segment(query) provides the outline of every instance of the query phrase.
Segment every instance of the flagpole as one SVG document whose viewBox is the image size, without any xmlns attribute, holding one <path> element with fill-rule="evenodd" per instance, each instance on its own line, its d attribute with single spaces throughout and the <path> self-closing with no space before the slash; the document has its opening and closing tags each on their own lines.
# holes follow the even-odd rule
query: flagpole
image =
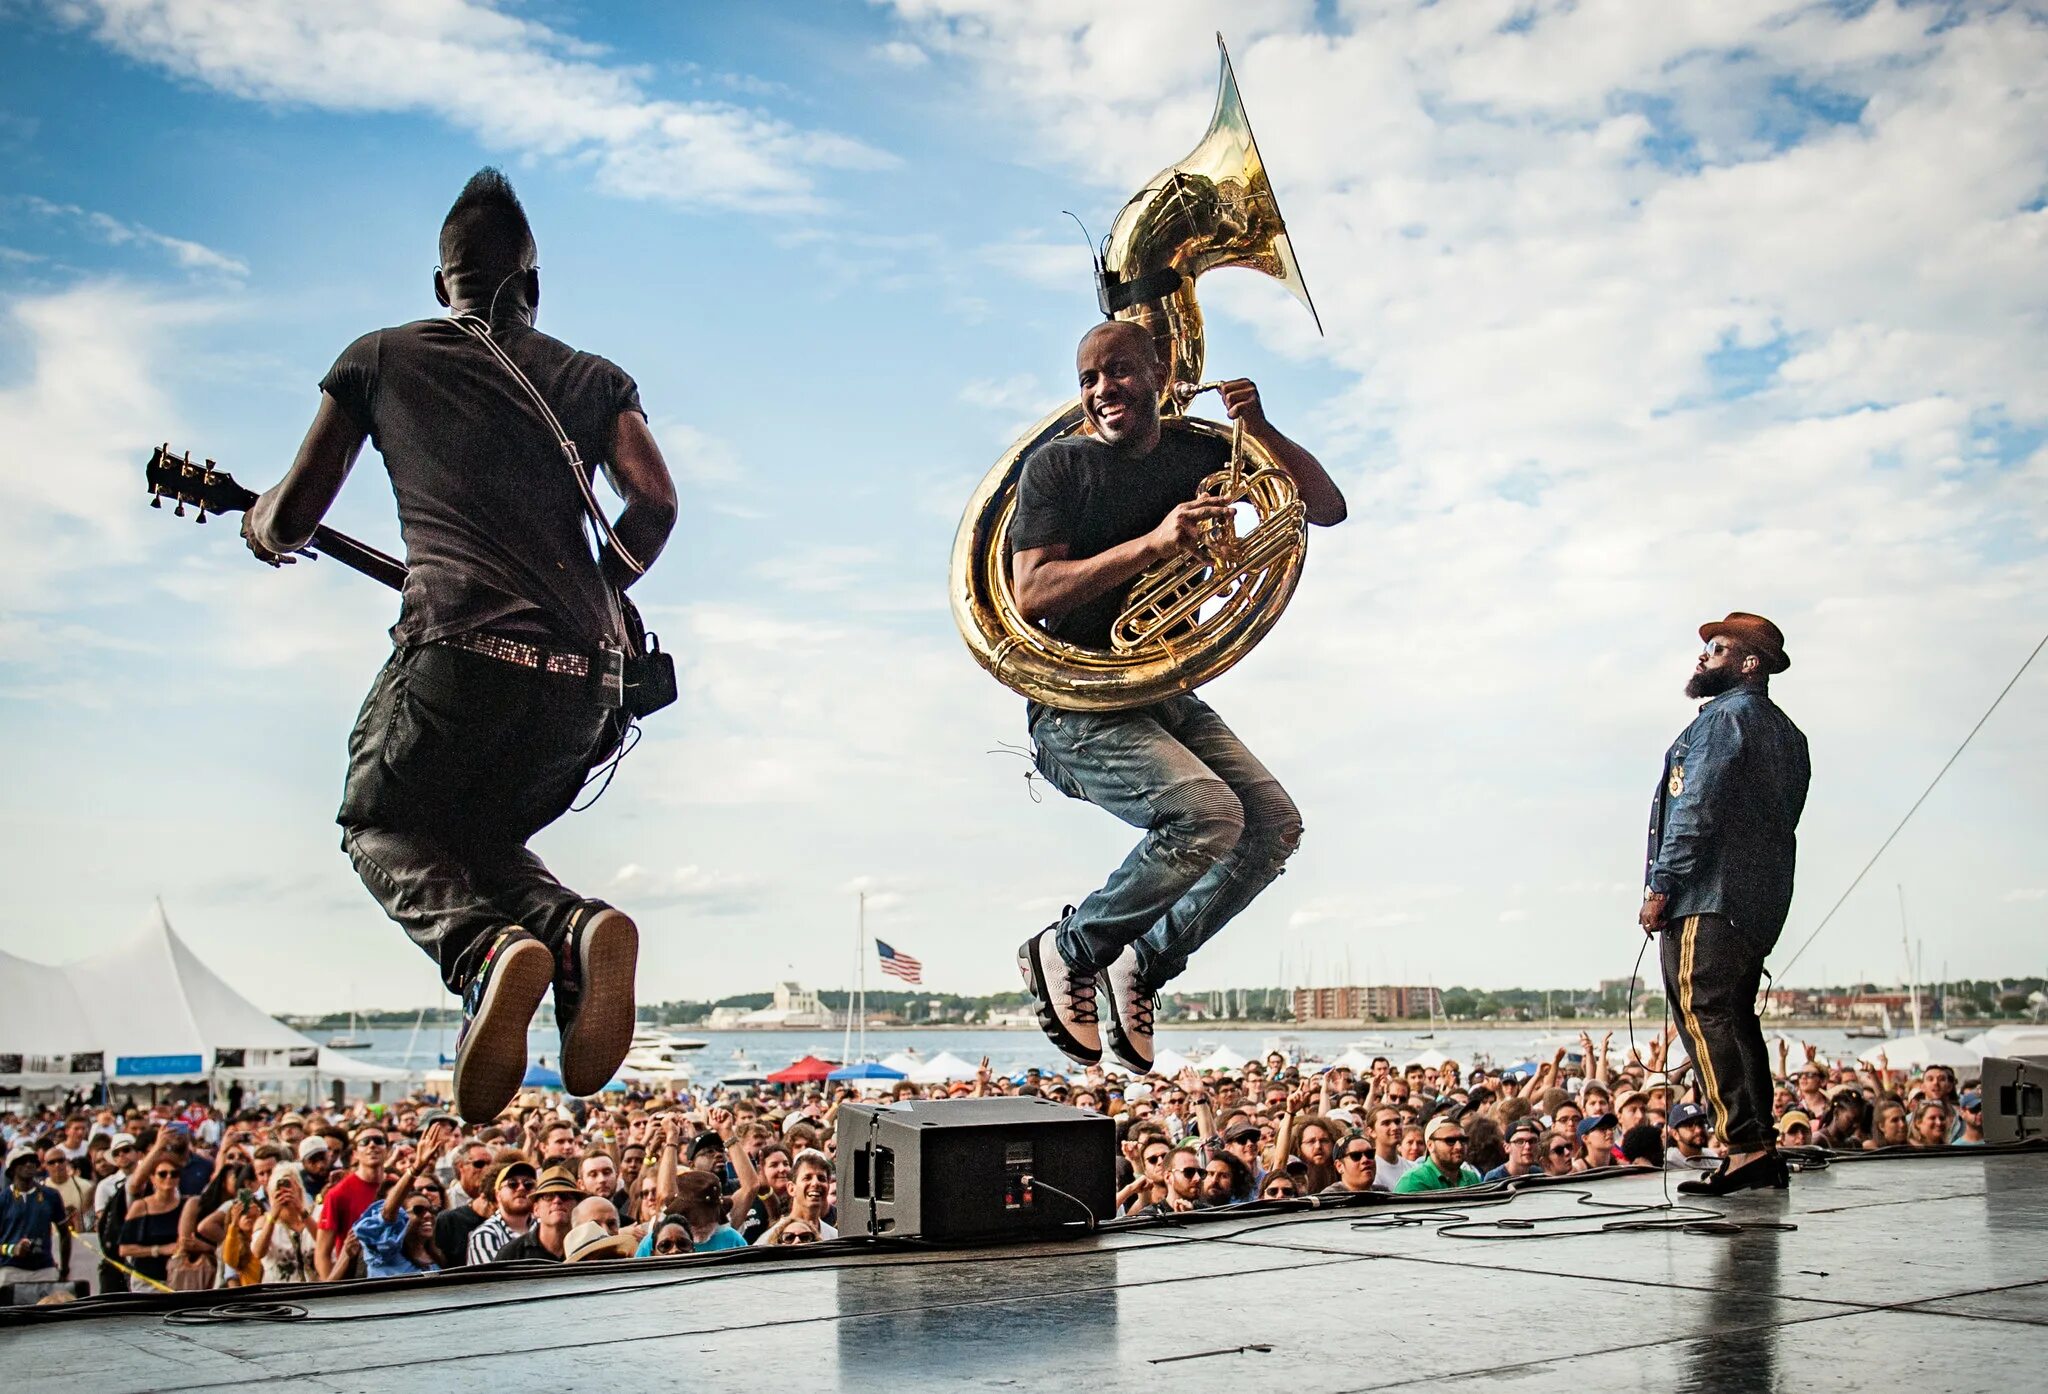
<svg viewBox="0 0 2048 1394">
<path fill-rule="evenodd" d="M 862 950 L 859 962 L 859 991 L 861 1016 L 859 1031 L 860 1060 L 865 1061 L 867 1057 L 865 1022 L 865 964 L 869 946 L 866 935 L 864 915 L 865 905 L 865 890 L 859 893 L 857 917 Z"/>
<path fill-rule="evenodd" d="M 853 988 L 849 986 L 846 1003 L 846 1015 L 842 1043 L 842 1063 L 852 1063 L 850 1052 L 852 1039 L 854 1002 L 853 997 Z M 859 972 L 862 946 L 859 941 L 860 931 L 857 926 L 856 959 L 856 972 Z"/>
</svg>

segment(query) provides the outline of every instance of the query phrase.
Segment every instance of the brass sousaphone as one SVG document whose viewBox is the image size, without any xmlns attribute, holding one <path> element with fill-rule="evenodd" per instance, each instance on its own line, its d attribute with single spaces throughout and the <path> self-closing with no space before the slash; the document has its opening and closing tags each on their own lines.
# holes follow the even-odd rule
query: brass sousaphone
<svg viewBox="0 0 2048 1394">
<path fill-rule="evenodd" d="M 1315 314 L 1241 102 L 1227 51 L 1218 35 L 1222 77 L 1208 133 L 1185 159 L 1161 171 L 1122 208 L 1104 244 L 1099 292 L 1104 314 L 1137 322 L 1149 332 L 1169 373 L 1162 403 L 1165 430 L 1206 433 L 1233 441 L 1231 465 L 1206 479 L 1203 492 L 1249 505 L 1258 521 L 1244 534 L 1218 526 L 1203 547 L 1160 564 L 1135 579 L 1107 651 L 1061 642 L 1020 614 L 1010 589 L 1008 538 L 1023 464 L 1038 446 L 1077 431 L 1084 420 L 1076 397 L 1018 439 L 986 474 L 968 504 L 953 545 L 950 580 L 953 617 L 974 658 L 1001 682 L 1027 697 L 1066 710 L 1116 710 L 1149 704 L 1188 691 L 1224 672 L 1251 650 L 1280 617 L 1298 582 L 1306 548 L 1306 513 L 1293 480 L 1261 445 L 1230 426 L 1184 415 L 1188 400 L 1211 385 L 1201 381 L 1206 345 L 1194 282 L 1217 267 L 1246 266 L 1276 278 Z"/>
</svg>

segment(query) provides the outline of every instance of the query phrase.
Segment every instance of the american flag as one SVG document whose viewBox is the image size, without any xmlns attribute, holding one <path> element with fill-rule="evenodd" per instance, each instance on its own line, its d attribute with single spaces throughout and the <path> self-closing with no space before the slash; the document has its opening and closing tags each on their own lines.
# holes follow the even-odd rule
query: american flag
<svg viewBox="0 0 2048 1394">
<path fill-rule="evenodd" d="M 876 943 L 882 972 L 899 978 L 912 985 L 920 985 L 922 981 L 920 960 L 895 949 L 877 938 Z"/>
</svg>

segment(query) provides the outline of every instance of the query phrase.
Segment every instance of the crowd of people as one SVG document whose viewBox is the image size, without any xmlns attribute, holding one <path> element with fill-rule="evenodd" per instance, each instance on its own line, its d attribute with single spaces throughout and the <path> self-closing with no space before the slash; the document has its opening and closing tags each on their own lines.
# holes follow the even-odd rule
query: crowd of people
<svg viewBox="0 0 2048 1394">
<path fill-rule="evenodd" d="M 280 1106 L 217 1111 L 204 1103 L 22 1109 L 0 1114 L 7 1159 L 0 1205 L 0 1282 L 86 1280 L 93 1291 L 184 1290 L 388 1277 L 478 1264 L 640 1258 L 834 1239 L 836 1114 L 852 1090 L 812 1088 L 745 1094 L 693 1091 L 569 1101 L 531 1094 L 488 1125 L 468 1126 L 425 1099 L 306 1112 Z M 985 1059 L 975 1080 L 947 1085 L 893 1085 L 894 1097 L 1036 1095 L 1112 1117 L 1118 1130 L 1118 1212 L 1140 1216 L 1350 1192 L 1430 1192 L 1530 1176 L 1561 1176 L 1613 1168 L 1712 1167 L 1715 1122 L 1692 1095 L 1683 1058 L 1666 1070 L 1667 1039 L 1618 1061 L 1589 1035 L 1527 1074 L 1374 1060 L 1368 1071 L 1295 1065 L 1276 1052 L 1239 1070 L 1132 1079 L 1110 1072 L 994 1074 Z M 1940 1064 L 1915 1072 L 1790 1057 L 1780 1045 L 1774 1110 L 1781 1143 L 1844 1150 L 1935 1147 L 1983 1141 L 1976 1082 Z"/>
</svg>

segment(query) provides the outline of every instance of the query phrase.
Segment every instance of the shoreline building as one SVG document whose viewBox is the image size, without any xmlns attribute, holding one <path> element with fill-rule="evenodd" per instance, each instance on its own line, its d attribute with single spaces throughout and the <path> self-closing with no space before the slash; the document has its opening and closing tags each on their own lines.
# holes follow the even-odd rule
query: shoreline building
<svg viewBox="0 0 2048 1394">
<path fill-rule="evenodd" d="M 1302 1024 L 1320 1023 L 1349 1024 L 1391 1020 L 1428 1019 L 1442 1014 L 1441 994 L 1435 986 L 1356 985 L 1318 988 L 1297 987 L 1292 993 L 1295 1022 Z"/>
<path fill-rule="evenodd" d="M 774 985 L 771 1004 L 764 1008 L 749 1010 L 733 1007 L 715 1007 L 705 1023 L 705 1030 L 785 1030 L 828 1029 L 834 1024 L 835 1016 L 822 1005 L 816 992 L 791 980 Z"/>
</svg>

